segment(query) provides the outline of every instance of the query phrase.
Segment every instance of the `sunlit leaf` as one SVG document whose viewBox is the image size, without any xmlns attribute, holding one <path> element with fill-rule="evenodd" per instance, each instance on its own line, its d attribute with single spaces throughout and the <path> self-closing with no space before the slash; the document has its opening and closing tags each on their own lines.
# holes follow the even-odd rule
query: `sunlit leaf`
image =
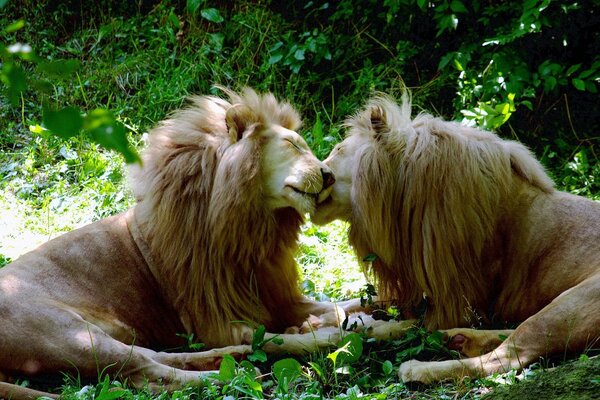
<svg viewBox="0 0 600 400">
<path fill-rule="evenodd" d="M 19 20 L 17 21 L 12 23 L 5 28 L 4 27 L 4 32 L 7 33 L 11 33 L 16 31 L 24 27 L 26 25 L 25 24 L 24 20 Z M 0 0 L 0 8 L 2 8 L 3 7 L 2 0 Z"/>
<path fill-rule="evenodd" d="M 139 156 L 135 150 L 129 145 L 127 138 L 127 130 L 123 124 L 116 120 L 109 111 L 101 109 L 97 109 L 89 112 L 85 119 L 85 129 L 91 136 L 93 140 L 108 149 L 115 150 L 123 155 L 127 163 L 139 162 Z"/>
<path fill-rule="evenodd" d="M 453 61 L 455 66 L 459 71 L 463 71 L 464 69 L 461 63 L 455 58 Z"/>
<path fill-rule="evenodd" d="M 363 344 L 359 334 L 355 333 L 350 333 L 341 340 L 338 344 L 339 348 L 335 351 L 329 354 L 328 356 L 334 363 L 334 365 L 339 365 L 352 363 L 358 360 L 362 354 L 363 350 Z"/>
</svg>

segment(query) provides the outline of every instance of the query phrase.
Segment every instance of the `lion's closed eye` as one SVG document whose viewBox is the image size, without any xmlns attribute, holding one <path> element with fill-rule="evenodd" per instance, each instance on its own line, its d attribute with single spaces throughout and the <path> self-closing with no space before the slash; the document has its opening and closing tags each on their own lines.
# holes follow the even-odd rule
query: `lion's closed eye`
<svg viewBox="0 0 600 400">
<path fill-rule="evenodd" d="M 300 152 L 304 152 L 304 151 L 300 146 L 290 139 L 284 139 L 284 141 L 288 143 L 296 150 Z"/>
</svg>

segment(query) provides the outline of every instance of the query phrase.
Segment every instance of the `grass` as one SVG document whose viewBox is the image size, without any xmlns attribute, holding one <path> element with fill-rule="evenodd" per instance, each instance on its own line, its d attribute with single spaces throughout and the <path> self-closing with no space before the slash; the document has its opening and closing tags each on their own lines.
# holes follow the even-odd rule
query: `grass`
<svg viewBox="0 0 600 400">
<path fill-rule="evenodd" d="M 127 209 L 134 202 L 127 188 L 122 158 L 97 146 L 84 136 L 64 140 L 32 127 L 40 123 L 43 103 L 59 106 L 73 105 L 89 111 L 99 107 L 109 108 L 130 130 L 129 139 L 137 146 L 141 146 L 145 132 L 184 102 L 185 96 L 192 93 L 213 93 L 213 82 L 237 88 L 246 85 L 273 92 L 293 103 L 306 118 L 302 133 L 315 153 L 322 159 L 343 134 L 339 124 L 362 104 L 366 95 L 379 89 L 396 95 L 404 84 L 400 75 L 408 60 L 392 57 L 381 63 L 371 58 L 373 38 L 359 32 L 353 37 L 338 39 L 329 28 L 294 24 L 264 3 L 235 3 L 219 13 L 228 17 L 226 25 L 212 14 L 207 18 L 189 16 L 164 1 L 147 10 L 106 8 L 90 2 L 89 9 L 76 12 L 64 7 L 47 10 L 45 2 L 23 1 L 24 7 L 0 14 L 0 26 L 7 26 L 15 15 L 26 21 L 24 29 L 2 36 L 0 43 L 29 42 L 44 59 L 78 59 L 82 66 L 71 76 L 51 79 L 49 91 L 32 89 L 24 92 L 17 107 L 11 106 L 0 96 L 0 266 L 63 232 Z M 253 364 L 261 369 L 260 380 L 248 363 L 228 362 L 219 374 L 231 377 L 220 386 L 209 385 L 168 393 L 152 393 L 146 390 L 129 390 L 125 384 L 100 374 L 97 381 L 89 385 L 74 378 L 67 379 L 62 391 L 66 399 L 168 398 L 386 399 L 477 398 L 503 380 L 511 383 L 518 380 L 514 373 L 480 380 L 453 382 L 425 388 L 409 388 L 399 381 L 395 372 L 400 362 L 418 355 L 425 358 L 451 357 L 433 334 L 417 329 L 405 341 L 383 344 L 361 339 L 362 349 L 357 360 L 343 362 L 338 349 L 301 358 L 298 371 L 290 361 L 271 359 Z M 313 298 L 337 300 L 358 295 L 367 283 L 346 241 L 346 225 L 339 222 L 322 227 L 305 224 L 302 232 L 298 257 L 305 293 Z M 561 189 L 600 199 L 599 183 L 600 169 L 593 147 L 573 147 L 547 146 L 540 157 L 550 167 Z M 432 103 L 449 80 L 439 76 L 414 88 L 416 105 Z M 344 60 L 336 69 L 327 63 L 327 52 L 337 48 L 354 47 L 358 56 Z M 287 362 L 296 373 L 286 377 L 274 372 L 275 362 Z M 415 55 L 415 49 L 407 42 L 400 43 L 407 59 Z M 46 79 L 32 64 L 24 64 L 31 77 Z M 280 52 L 282 62 L 272 62 Z M 297 59 L 298 49 L 306 58 Z"/>
</svg>

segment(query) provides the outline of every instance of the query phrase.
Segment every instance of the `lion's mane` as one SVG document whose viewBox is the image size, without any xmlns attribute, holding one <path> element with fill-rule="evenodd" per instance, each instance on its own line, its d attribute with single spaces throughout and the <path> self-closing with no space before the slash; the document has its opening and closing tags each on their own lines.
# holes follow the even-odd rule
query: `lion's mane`
<svg viewBox="0 0 600 400">
<path fill-rule="evenodd" d="M 232 343 L 231 321 L 262 321 L 270 329 L 282 329 L 274 323 L 286 324 L 285 305 L 301 297 L 297 283 L 297 270 L 293 256 L 297 246 L 297 235 L 303 219 L 294 209 L 284 209 L 274 212 L 266 209 L 262 195 L 263 184 L 260 169 L 264 137 L 250 135 L 246 140 L 238 140 L 226 124 L 226 113 L 229 108 L 240 105 L 245 106 L 253 113 L 246 122 L 248 130 L 259 124 L 278 124 L 294 131 L 301 123 L 297 113 L 288 103 L 279 103 L 272 94 L 260 95 L 249 88 L 238 94 L 227 90 L 229 101 L 216 97 L 191 97 L 191 106 L 177 112 L 150 132 L 148 144 L 143 156 L 143 167 L 131 170 L 130 178 L 138 204 L 136 208 L 137 218 L 153 260 L 155 274 L 164 286 L 170 286 L 163 295 L 170 297 L 188 332 L 198 332 L 201 339 L 211 347 Z"/>
<path fill-rule="evenodd" d="M 485 280 L 486 257 L 504 240 L 502 236 L 505 232 L 501 218 L 503 205 L 522 188 L 523 182 L 535 191 L 553 192 L 553 182 L 527 148 L 517 142 L 502 140 L 492 133 L 422 114 L 411 120 L 411 103 L 405 94 L 400 105 L 384 95 L 372 99 L 365 110 L 346 121 L 350 135 L 370 135 L 369 142 L 356 153 L 352 192 L 353 209 L 349 239 L 361 259 L 371 252 L 378 255 L 371 268 L 382 297 L 397 300 L 399 304 L 420 305 L 424 295 L 428 298 L 428 308 L 425 317 L 426 326 L 431 329 L 463 326 L 471 323 L 468 310 L 485 314 L 491 301 L 491 283 Z"/>
</svg>

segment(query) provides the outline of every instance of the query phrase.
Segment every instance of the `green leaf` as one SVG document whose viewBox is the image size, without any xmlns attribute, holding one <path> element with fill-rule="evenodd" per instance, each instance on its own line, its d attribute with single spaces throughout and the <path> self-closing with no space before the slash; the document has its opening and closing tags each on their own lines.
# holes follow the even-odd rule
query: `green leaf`
<svg viewBox="0 0 600 400">
<path fill-rule="evenodd" d="M 123 155 L 127 163 L 139 162 L 140 158 L 136 151 L 130 147 L 127 138 L 127 131 L 124 125 L 115 119 L 113 115 L 107 110 L 101 109 L 97 109 L 89 112 L 84 121 L 84 128 L 91 136 L 93 140 L 108 149 L 115 150 Z"/>
<path fill-rule="evenodd" d="M 305 58 L 305 50 L 301 49 L 298 49 L 294 54 L 294 58 L 297 60 L 304 60 Z"/>
<path fill-rule="evenodd" d="M 572 83 L 575 88 L 581 91 L 585 91 L 585 83 L 584 81 L 580 79 L 574 78 L 573 80 L 572 78 Z"/>
<path fill-rule="evenodd" d="M 273 366 L 273 373 L 278 382 L 285 382 L 287 385 L 301 375 L 301 364 L 295 359 L 291 358 L 287 358 L 277 361 Z"/>
<path fill-rule="evenodd" d="M 586 90 L 592 93 L 597 93 L 597 89 L 595 83 L 592 81 L 585 81 L 585 84 Z"/>
<path fill-rule="evenodd" d="M 320 118 L 320 114 L 318 113 L 317 113 L 315 122 L 311 131 L 312 136 L 314 141 L 317 145 L 321 144 L 323 140 L 323 126 Z"/>
<path fill-rule="evenodd" d="M 224 21 L 224 19 L 221 15 L 218 9 L 214 8 L 208 8 L 201 10 L 201 16 L 205 19 L 211 22 L 216 23 L 220 23 Z"/>
<path fill-rule="evenodd" d="M 8 85 L 7 96 L 9 100 L 12 105 L 16 105 L 20 102 L 21 93 L 27 89 L 27 79 L 24 70 L 18 65 L 11 62 L 3 65 L 0 75 L 4 75 Z"/>
<path fill-rule="evenodd" d="M 450 7 L 453 12 L 462 13 L 467 13 L 468 11 L 462 2 L 463 1 L 458 0 L 454 0 L 450 3 Z"/>
<path fill-rule="evenodd" d="M 359 334 L 353 332 L 344 337 L 338 344 L 339 348 L 347 351 L 342 351 L 337 357 L 337 364 L 339 365 L 348 363 L 349 364 L 355 362 L 359 359 L 362 354 L 363 350 L 363 345 L 362 340 Z"/>
<path fill-rule="evenodd" d="M 279 53 L 278 53 L 271 55 L 271 56 L 268 61 L 269 64 L 272 65 L 277 63 L 283 58 L 283 54 Z"/>
<path fill-rule="evenodd" d="M 378 258 L 378 256 L 377 255 L 373 253 L 369 253 L 363 258 L 363 262 L 372 262 L 377 260 Z"/>
<path fill-rule="evenodd" d="M 573 65 L 567 70 L 566 75 L 569 76 L 581 67 L 581 63 Z"/>
<path fill-rule="evenodd" d="M 4 32 L 7 33 L 11 33 L 16 31 L 24 27 L 26 25 L 25 24 L 24 20 L 19 20 L 17 21 L 12 23 L 5 28 L 4 27 Z M 2 9 L 3 5 L 0 0 L 0 9 L 1 7 Z"/>
<path fill-rule="evenodd" d="M 75 107 L 66 107 L 60 110 L 53 110 L 48 108 L 44 108 L 43 113 L 43 122 L 46 128 L 55 134 L 63 138 L 69 138 L 78 134 L 83 126 L 84 122 L 79 109 Z"/>
<path fill-rule="evenodd" d="M 390 360 L 386 360 L 382 365 L 382 368 L 384 375 L 391 375 L 393 371 L 393 365 L 391 361 Z"/>
<path fill-rule="evenodd" d="M 323 366 L 320 365 L 315 362 L 308 362 L 308 363 L 313 369 L 316 374 L 322 379 L 324 378 L 324 373 Z"/>
<path fill-rule="evenodd" d="M 187 0 L 186 5 L 186 9 L 187 13 L 191 15 L 195 15 L 197 12 L 199 8 L 204 2 L 204 0 Z"/>
<path fill-rule="evenodd" d="M 62 78 L 67 77 L 80 67 L 80 62 L 75 59 L 71 59 L 67 60 L 56 60 L 47 62 L 43 62 L 39 63 L 37 67 L 39 71 L 46 73 L 49 77 Z"/>
<path fill-rule="evenodd" d="M 453 61 L 455 66 L 459 71 L 463 71 L 464 69 L 461 63 L 455 58 Z"/>
<path fill-rule="evenodd" d="M 100 393 L 96 396 L 96 400 L 114 400 L 118 398 L 123 397 L 122 396 L 126 390 L 116 387 L 111 387 L 108 375 L 104 379 L 98 386 L 100 386 Z"/>
<path fill-rule="evenodd" d="M 223 381 L 231 381 L 236 375 L 236 368 L 234 359 L 230 354 L 224 355 L 220 365 L 219 372 L 219 379 Z"/>
<path fill-rule="evenodd" d="M 247 357 L 249 361 L 256 362 L 254 361 L 264 362 L 267 360 L 267 356 L 265 352 L 263 350 L 259 349 L 255 349 L 251 355 L 250 353 Z"/>
<path fill-rule="evenodd" d="M 253 334 L 252 347 L 253 350 L 259 349 L 264 343 L 264 338 L 266 331 L 266 327 L 263 325 L 259 325 L 255 330 Z"/>
</svg>

